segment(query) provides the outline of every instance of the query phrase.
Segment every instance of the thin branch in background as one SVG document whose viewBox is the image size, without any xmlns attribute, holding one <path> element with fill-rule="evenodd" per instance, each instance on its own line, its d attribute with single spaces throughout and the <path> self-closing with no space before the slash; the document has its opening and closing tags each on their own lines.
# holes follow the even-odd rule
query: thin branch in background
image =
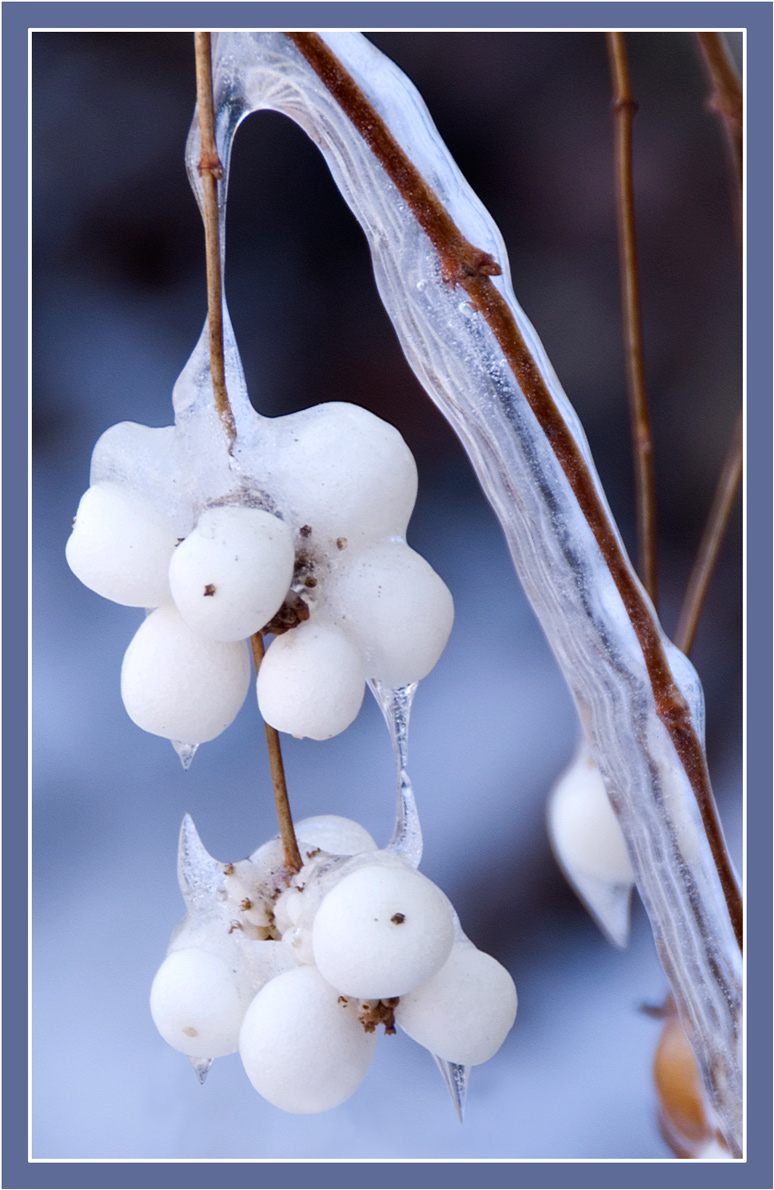
<svg viewBox="0 0 774 1190">
<path fill-rule="evenodd" d="M 733 436 L 722 470 L 686 591 L 675 635 L 675 642 L 682 651 L 688 654 L 692 646 L 705 596 L 716 562 L 734 504 L 741 476 L 743 456 L 743 417 L 740 410 L 736 423 Z"/>
<path fill-rule="evenodd" d="M 226 432 L 230 450 L 236 438 L 236 428 L 226 388 L 223 337 L 221 262 L 217 183 L 224 175 L 216 147 L 211 58 L 211 36 L 209 32 L 196 32 L 194 36 L 196 69 L 197 99 L 201 149 L 199 167 L 203 188 L 203 211 L 205 238 L 210 364 L 215 407 Z"/>
<path fill-rule="evenodd" d="M 616 200 L 625 358 L 635 479 L 638 570 L 653 604 L 657 607 L 657 561 L 655 495 L 652 437 L 645 381 L 635 226 L 632 162 L 632 125 L 638 106 L 632 94 L 624 35 L 619 32 L 607 32 L 606 37 L 613 89 Z"/>
<path fill-rule="evenodd" d="M 730 165 L 734 179 L 736 226 L 740 244 L 742 235 L 743 161 L 743 131 L 744 119 L 742 86 L 734 63 L 722 34 L 718 32 L 707 31 L 696 34 L 702 57 L 713 88 L 708 101 L 708 107 L 720 117 L 723 123 Z"/>
<path fill-rule="evenodd" d="M 289 802 L 280 743 L 278 732 L 267 723 L 264 723 L 278 820 L 283 847 L 285 867 L 294 872 L 300 871 L 303 863 L 298 846 Z M 250 640 L 255 670 L 257 674 L 264 655 L 263 635 L 259 632 L 252 635 Z"/>
</svg>

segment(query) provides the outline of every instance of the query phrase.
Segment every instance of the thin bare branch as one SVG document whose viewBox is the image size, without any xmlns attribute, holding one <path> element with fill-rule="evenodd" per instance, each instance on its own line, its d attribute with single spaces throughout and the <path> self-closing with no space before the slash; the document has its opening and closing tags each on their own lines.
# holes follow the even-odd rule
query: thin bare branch
<svg viewBox="0 0 774 1190">
<path fill-rule="evenodd" d="M 623 315 L 623 332 L 635 479 L 638 571 L 652 601 L 657 607 L 657 559 L 655 491 L 652 437 L 645 380 L 634 209 L 632 158 L 632 133 L 633 119 L 638 106 L 632 94 L 624 35 L 619 32 L 607 32 L 606 37 L 613 88 L 616 196 L 621 296 Z"/>
<path fill-rule="evenodd" d="M 696 34 L 704 64 L 713 88 L 706 105 L 721 118 L 723 124 L 730 167 L 734 181 L 735 202 L 734 206 L 738 237 L 741 245 L 742 227 L 743 170 L 743 136 L 744 118 L 742 86 L 734 63 L 722 34 L 718 32 L 708 31 Z"/>
<path fill-rule="evenodd" d="M 741 478 L 743 455 L 743 414 L 739 411 L 732 439 L 721 472 L 711 507 L 686 591 L 675 635 L 675 643 L 687 655 L 692 647 L 705 595 L 716 564 L 734 504 Z"/>
<path fill-rule="evenodd" d="M 197 102 L 201 147 L 199 167 L 203 185 L 203 210 L 205 237 L 210 365 L 215 407 L 226 432 L 230 449 L 236 439 L 236 428 L 226 388 L 223 337 L 221 262 L 217 181 L 224 176 L 216 147 L 211 58 L 211 36 L 209 32 L 196 32 L 194 36 L 196 66 Z"/>
<path fill-rule="evenodd" d="M 289 801 L 279 736 L 277 731 L 267 723 L 264 723 L 278 820 L 283 847 L 285 866 L 293 872 L 299 871 L 304 864 L 298 847 Z M 257 674 L 264 655 L 264 646 L 261 632 L 252 635 L 250 640 L 255 670 Z"/>
</svg>

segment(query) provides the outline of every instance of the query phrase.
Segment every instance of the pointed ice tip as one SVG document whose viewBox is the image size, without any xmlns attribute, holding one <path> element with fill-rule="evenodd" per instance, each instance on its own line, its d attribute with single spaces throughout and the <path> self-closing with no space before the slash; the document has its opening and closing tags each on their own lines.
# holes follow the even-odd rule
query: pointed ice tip
<svg viewBox="0 0 774 1190">
<path fill-rule="evenodd" d="M 179 758 L 184 770 L 188 770 L 195 754 L 199 746 L 198 744 L 190 744 L 173 740 L 171 743 Z"/>
<path fill-rule="evenodd" d="M 213 1058 L 206 1058 L 189 1056 L 189 1060 L 197 1076 L 198 1080 L 202 1086 L 205 1082 L 208 1074 L 213 1062 Z"/>
<path fill-rule="evenodd" d="M 182 821 L 179 838 L 177 871 L 179 885 L 184 897 L 198 889 L 211 889 L 220 885 L 224 879 L 224 868 L 207 851 L 202 842 L 192 818 L 186 813 Z"/>
<path fill-rule="evenodd" d="M 612 884 L 592 878 L 576 875 L 573 882 L 576 890 L 596 923 L 609 942 L 621 949 L 628 947 L 630 929 L 630 907 L 633 884 L 629 883 Z"/>
<path fill-rule="evenodd" d="M 435 1061 L 442 1075 L 458 1120 L 462 1125 L 466 1100 L 470 1067 L 462 1065 L 445 1060 L 433 1055 Z"/>
</svg>

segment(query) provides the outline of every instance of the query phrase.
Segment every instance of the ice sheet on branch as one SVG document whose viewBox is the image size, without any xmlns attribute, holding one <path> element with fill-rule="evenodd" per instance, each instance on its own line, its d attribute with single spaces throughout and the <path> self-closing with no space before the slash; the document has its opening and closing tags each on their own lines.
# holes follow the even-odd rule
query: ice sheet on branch
<svg viewBox="0 0 774 1190">
<path fill-rule="evenodd" d="M 459 435 L 503 527 L 517 569 L 576 700 L 593 753 L 625 835 L 639 887 L 683 1018 L 695 1038 L 704 1077 L 714 1095 L 729 1136 L 741 1136 L 741 961 L 722 890 L 690 784 L 665 725 L 659 719 L 643 653 L 614 580 L 560 464 L 521 391 L 492 332 L 461 292 L 445 282 L 433 247 L 373 153 L 295 46 L 282 33 L 219 33 L 214 40 L 214 67 L 221 159 L 227 164 L 233 132 L 245 114 L 263 108 L 284 112 L 304 128 L 323 153 L 336 183 L 368 236 L 378 288 L 412 368 Z M 449 156 L 419 95 L 401 72 L 358 33 L 324 33 L 322 38 L 342 62 L 469 241 L 495 256 L 503 272 L 492 281 L 504 297 L 607 508 L 584 434 L 536 335 L 513 295 L 506 253 L 499 232 Z M 684 697 L 699 738 L 703 735 L 702 689 L 690 664 L 662 637 L 674 684 Z M 189 171 L 195 188 L 198 135 L 194 126 L 188 146 Z"/>
</svg>

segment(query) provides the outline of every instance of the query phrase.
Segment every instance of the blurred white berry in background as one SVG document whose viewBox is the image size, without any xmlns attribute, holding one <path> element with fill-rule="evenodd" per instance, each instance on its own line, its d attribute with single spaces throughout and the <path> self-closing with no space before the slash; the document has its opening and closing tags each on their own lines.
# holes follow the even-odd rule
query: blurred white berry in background
<svg viewBox="0 0 774 1190">
<path fill-rule="evenodd" d="M 618 946 L 626 946 L 629 934 L 630 903 L 635 877 L 622 831 L 608 797 L 603 780 L 584 739 L 579 745 L 571 762 L 557 780 L 549 795 L 547 813 L 549 836 L 555 855 L 569 882 L 609 940 Z"/>
</svg>

